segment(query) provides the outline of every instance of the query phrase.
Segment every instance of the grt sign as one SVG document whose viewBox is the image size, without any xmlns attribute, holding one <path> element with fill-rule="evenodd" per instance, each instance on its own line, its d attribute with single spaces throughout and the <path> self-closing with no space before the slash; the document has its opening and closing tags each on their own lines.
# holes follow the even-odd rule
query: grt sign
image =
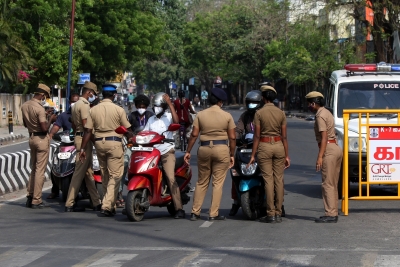
<svg viewBox="0 0 400 267">
<path fill-rule="evenodd" d="M 368 162 L 369 182 L 400 182 L 400 127 L 378 127 L 369 127 L 369 145 Z"/>
</svg>

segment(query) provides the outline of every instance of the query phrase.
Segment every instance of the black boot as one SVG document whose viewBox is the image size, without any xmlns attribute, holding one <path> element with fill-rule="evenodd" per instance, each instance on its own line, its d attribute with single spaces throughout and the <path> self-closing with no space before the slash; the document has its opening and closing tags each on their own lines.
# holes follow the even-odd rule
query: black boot
<svg viewBox="0 0 400 267">
<path fill-rule="evenodd" d="M 282 205 L 281 212 L 281 217 L 285 217 L 285 212 L 284 205 Z"/>
<path fill-rule="evenodd" d="M 229 213 L 229 216 L 235 216 L 237 213 L 240 207 L 240 205 L 234 203 L 233 202 L 232 207 Z"/>
<path fill-rule="evenodd" d="M 32 208 L 32 203 L 33 197 L 31 196 L 27 196 L 26 207 L 31 208 Z"/>
</svg>

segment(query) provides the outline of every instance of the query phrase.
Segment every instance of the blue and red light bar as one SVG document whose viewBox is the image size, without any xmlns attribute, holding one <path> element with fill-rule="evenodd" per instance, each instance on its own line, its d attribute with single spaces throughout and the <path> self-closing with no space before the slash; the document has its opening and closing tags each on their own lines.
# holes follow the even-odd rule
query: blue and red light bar
<svg viewBox="0 0 400 267">
<path fill-rule="evenodd" d="M 400 72 L 400 64 L 389 64 L 382 62 L 381 63 L 373 64 L 346 64 L 343 69 L 353 72 Z"/>
</svg>

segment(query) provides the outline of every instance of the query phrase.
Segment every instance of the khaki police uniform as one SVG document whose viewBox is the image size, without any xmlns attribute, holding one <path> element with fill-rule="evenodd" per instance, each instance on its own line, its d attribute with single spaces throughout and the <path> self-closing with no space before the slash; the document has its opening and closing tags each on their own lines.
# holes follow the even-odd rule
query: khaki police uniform
<svg viewBox="0 0 400 267">
<path fill-rule="evenodd" d="M 100 197 L 97 191 L 93 177 L 92 165 L 93 161 L 92 156 L 93 145 L 91 141 L 88 141 L 86 148 L 86 158 L 82 163 L 79 159 L 79 152 L 81 148 L 82 138 L 84 131 L 85 125 L 82 125 L 82 120 L 86 119 L 87 121 L 91 121 L 90 110 L 90 103 L 84 97 L 80 97 L 73 107 L 71 111 L 71 118 L 76 128 L 76 133 L 74 141 L 76 149 L 78 152 L 76 156 L 75 167 L 74 173 L 72 177 L 67 199 L 65 206 L 68 207 L 73 207 L 75 199 L 79 192 L 80 187 L 82 183 L 83 179 L 85 179 L 86 186 L 88 189 L 90 197 L 92 201 L 94 208 L 100 204 Z"/>
<path fill-rule="evenodd" d="M 211 176 L 213 177 L 212 183 L 213 189 L 211 204 L 209 215 L 210 217 L 214 217 L 218 216 L 219 208 L 222 196 L 222 189 L 230 163 L 230 150 L 228 146 L 228 136 L 227 131 L 235 128 L 235 124 L 231 115 L 223 110 L 217 105 L 213 105 L 213 106 L 198 113 L 193 123 L 194 126 L 199 128 L 201 145 L 198 150 L 197 156 L 198 170 L 198 180 L 196 184 L 196 188 L 193 201 L 192 213 L 196 215 L 200 215 L 201 209 L 209 184 Z"/>
<path fill-rule="evenodd" d="M 325 211 L 325 216 L 338 216 L 338 201 L 337 197 L 338 193 L 337 189 L 342 159 L 342 151 L 336 142 L 334 127 L 334 119 L 330 111 L 323 107 L 320 107 L 316 114 L 314 128 L 316 139 L 320 147 L 320 145 L 322 138 L 321 132 L 327 132 L 328 142 L 322 161 L 322 195 Z"/>
<path fill-rule="evenodd" d="M 254 118 L 254 125 L 260 126 L 260 141 L 257 152 L 258 162 L 264 181 L 267 203 L 267 216 L 282 215 L 282 207 L 284 191 L 283 177 L 285 166 L 285 152 L 281 137 L 281 130 L 282 126 L 286 125 L 286 117 L 284 113 L 272 103 L 266 103 L 263 108 L 257 111 Z"/>
<path fill-rule="evenodd" d="M 40 123 L 45 122 L 47 123 L 46 113 L 44 107 L 41 105 L 39 100 L 33 98 L 22 105 L 21 107 L 24 124 L 28 128 L 29 136 L 29 143 L 31 159 L 31 173 L 29 179 L 27 190 L 27 196 L 32 198 L 32 204 L 37 205 L 42 203 L 42 191 L 45 178 L 45 172 L 47 164 L 49 160 L 50 140 L 47 132 L 43 132 Z"/>
<path fill-rule="evenodd" d="M 132 126 L 128 121 L 124 109 L 116 105 L 109 99 L 104 99 L 97 105 L 90 110 L 90 114 L 92 119 L 87 121 L 86 128 L 94 129 L 95 145 L 101 171 L 102 181 L 104 196 L 102 205 L 102 209 L 112 212 L 114 208 L 119 189 L 119 184 L 123 174 L 124 152 L 122 145 L 122 140 L 123 136 L 115 132 L 115 129 L 122 125 L 128 128 Z"/>
</svg>

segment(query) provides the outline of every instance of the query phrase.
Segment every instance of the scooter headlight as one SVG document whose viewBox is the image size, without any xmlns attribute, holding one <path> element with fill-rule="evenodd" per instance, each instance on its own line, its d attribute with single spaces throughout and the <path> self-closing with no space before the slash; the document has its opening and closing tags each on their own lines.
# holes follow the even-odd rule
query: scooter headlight
<svg viewBox="0 0 400 267">
<path fill-rule="evenodd" d="M 146 135 L 142 136 L 138 135 L 136 137 L 136 143 L 139 144 L 146 144 L 150 143 L 150 142 L 154 137 L 156 135 Z"/>
<path fill-rule="evenodd" d="M 250 164 L 248 168 L 246 166 L 248 165 L 245 163 L 241 163 L 241 171 L 243 175 L 253 175 L 256 171 L 257 167 L 257 163 L 251 164 Z"/>
</svg>

